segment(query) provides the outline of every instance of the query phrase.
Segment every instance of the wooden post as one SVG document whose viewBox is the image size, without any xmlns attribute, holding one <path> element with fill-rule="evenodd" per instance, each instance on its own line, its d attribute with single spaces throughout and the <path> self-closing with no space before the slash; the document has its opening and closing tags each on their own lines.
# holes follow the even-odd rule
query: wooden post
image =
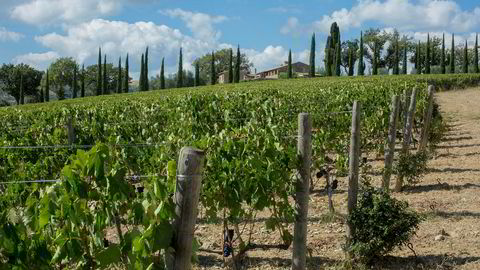
<svg viewBox="0 0 480 270">
<path fill-rule="evenodd" d="M 312 134 L 312 123 L 310 115 L 306 113 L 300 113 L 298 116 L 298 132 L 297 153 L 301 161 L 301 166 L 299 169 L 299 177 L 297 178 L 296 189 L 295 205 L 297 213 L 295 218 L 293 242 L 292 265 L 292 270 L 302 270 L 306 268 L 307 240 L 307 225 L 309 194 L 309 186 L 311 177 L 310 172 L 312 152 L 311 138 Z"/>
<path fill-rule="evenodd" d="M 403 98 L 404 98 L 402 106 L 403 108 L 403 125 L 402 134 L 404 134 L 406 133 L 407 121 L 409 108 L 411 93 L 411 89 L 404 89 L 403 94 Z"/>
<path fill-rule="evenodd" d="M 400 100 L 398 96 L 394 95 L 392 98 L 392 106 L 389 123 L 389 130 L 388 135 L 387 148 L 385 154 L 385 165 L 382 186 L 384 191 L 388 192 L 389 190 L 391 174 L 392 174 L 392 167 L 395 149 L 395 145 L 397 128 L 397 123 L 399 111 L 399 104 Z"/>
<path fill-rule="evenodd" d="M 349 158 L 349 164 L 348 187 L 348 198 L 347 211 L 349 216 L 353 212 L 356 207 L 357 203 L 358 187 L 359 165 L 360 147 L 360 137 L 361 105 L 358 101 L 354 101 L 353 108 L 352 117 L 351 136 Z M 347 248 L 349 248 L 352 237 L 355 229 L 351 223 L 347 222 Z"/>
<path fill-rule="evenodd" d="M 418 150 L 421 151 L 425 150 L 426 147 L 428 143 L 429 132 L 431 120 L 433 109 L 433 99 L 435 91 L 435 87 L 433 85 L 429 85 L 431 86 L 428 86 L 428 103 L 424 116 L 424 122 L 421 134 L 421 138 L 419 144 Z"/>
<path fill-rule="evenodd" d="M 66 127 L 68 136 L 68 143 L 69 145 L 73 145 L 75 142 L 75 132 L 73 126 L 73 121 L 72 116 L 70 116 L 67 121 Z"/>
<path fill-rule="evenodd" d="M 194 228 L 197 216 L 197 210 L 201 186 L 205 155 L 204 151 L 189 147 L 183 147 L 180 151 L 177 168 L 177 176 L 175 197 L 174 197 L 176 217 L 174 223 L 175 232 L 174 241 L 174 270 L 187 270 L 191 269 L 192 246 L 194 234 Z"/>
<path fill-rule="evenodd" d="M 410 105 L 408 111 L 407 119 L 405 129 L 403 136 L 403 141 L 401 154 L 404 155 L 408 153 L 412 136 L 412 130 L 415 113 L 416 105 L 416 100 L 417 90 L 418 89 L 414 88 L 410 99 Z M 397 177 L 396 185 L 395 186 L 395 191 L 399 193 L 402 189 L 403 185 L 403 177 L 400 173 Z"/>
</svg>

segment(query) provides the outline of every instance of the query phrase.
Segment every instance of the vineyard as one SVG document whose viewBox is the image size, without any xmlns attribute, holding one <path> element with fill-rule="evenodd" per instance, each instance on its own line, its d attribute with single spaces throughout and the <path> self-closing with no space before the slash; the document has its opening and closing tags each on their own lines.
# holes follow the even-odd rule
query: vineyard
<svg viewBox="0 0 480 270">
<path fill-rule="evenodd" d="M 171 222 L 175 214 L 172 195 L 175 191 L 178 155 L 182 147 L 191 146 L 204 150 L 206 154 L 199 208 L 202 220 L 208 224 L 221 224 L 235 230 L 235 252 L 251 249 L 247 224 L 262 214 L 266 231 L 278 233 L 282 242 L 278 245 L 288 248 L 294 239 L 290 225 L 295 221 L 294 197 L 296 190 L 296 174 L 299 164 L 297 153 L 297 118 L 299 113 L 309 113 L 313 122 L 312 137 L 312 172 L 316 173 L 327 167 L 333 167 L 337 176 L 347 176 L 353 101 L 361 103 L 361 157 L 383 156 L 387 138 L 392 96 L 416 88 L 418 92 L 415 114 L 415 127 L 422 127 L 427 103 L 427 86 L 431 84 L 442 90 L 475 86 L 480 82 L 479 75 L 453 75 L 392 76 L 325 78 L 268 81 L 100 96 L 0 109 L 0 172 L 1 176 L 0 190 L 0 269 L 101 269 L 121 265 L 128 269 L 163 269 L 163 255 L 169 253 L 174 232 Z M 438 112 L 434 117 L 430 136 L 435 143 L 444 124 Z M 201 237 L 197 237 L 193 244 L 194 251 L 200 248 Z M 397 129 L 401 133 L 404 121 L 401 117 Z M 322 188 L 317 182 L 311 190 Z"/>
</svg>

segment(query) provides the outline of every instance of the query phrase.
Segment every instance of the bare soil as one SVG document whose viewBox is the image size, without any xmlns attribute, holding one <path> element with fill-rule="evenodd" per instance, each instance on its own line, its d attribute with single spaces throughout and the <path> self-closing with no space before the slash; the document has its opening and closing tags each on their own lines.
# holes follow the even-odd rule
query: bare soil
<svg viewBox="0 0 480 270">
<path fill-rule="evenodd" d="M 406 247 L 396 250 L 389 256 L 375 263 L 373 269 L 480 269 L 480 105 L 480 88 L 438 93 L 435 98 L 450 129 L 443 140 L 436 148 L 435 157 L 428 162 L 428 172 L 416 186 L 407 188 L 404 192 L 395 194 L 396 198 L 407 201 L 411 207 L 427 217 L 411 240 L 414 252 Z M 345 227 L 342 217 L 332 218 L 328 214 L 327 196 L 323 189 L 324 181 L 316 184 L 316 190 L 310 195 L 308 234 L 308 261 L 309 269 L 341 269 L 344 256 L 341 245 L 344 243 Z M 197 252 L 199 262 L 193 267 L 197 269 L 219 269 L 224 268 L 222 253 L 222 224 L 209 224 L 202 222 L 201 215 L 195 232 L 197 239 L 201 241 L 201 251 Z M 291 247 L 286 250 L 275 248 L 249 250 L 241 261 L 240 269 L 291 269 Z M 261 213 L 253 223 L 252 243 L 273 246 L 283 243 L 277 232 L 270 232 L 265 229 L 264 218 L 269 213 Z M 340 177 L 338 188 L 333 198 L 336 211 L 341 216 L 346 213 L 346 179 Z M 383 167 L 383 160 L 374 160 L 369 163 L 378 172 L 374 177 L 375 185 L 380 186 L 380 172 Z M 445 233 L 445 237 L 437 237 L 443 229 Z M 395 181 L 392 176 L 392 189 Z M 293 232 L 293 225 L 288 228 Z"/>
</svg>

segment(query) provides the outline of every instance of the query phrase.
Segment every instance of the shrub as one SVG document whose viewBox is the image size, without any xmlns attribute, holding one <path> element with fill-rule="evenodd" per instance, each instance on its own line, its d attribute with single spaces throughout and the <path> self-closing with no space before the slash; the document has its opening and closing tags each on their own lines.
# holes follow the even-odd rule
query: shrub
<svg viewBox="0 0 480 270">
<path fill-rule="evenodd" d="M 422 152 L 401 154 L 396 164 L 395 168 L 396 174 L 405 178 L 407 185 L 416 185 L 421 177 L 426 173 L 427 167 L 428 155 L 427 151 L 420 151 Z"/>
<path fill-rule="evenodd" d="M 395 247 L 407 244 L 410 238 L 418 228 L 421 218 L 418 213 L 408 209 L 408 203 L 397 200 L 381 190 L 377 190 L 368 185 L 366 185 L 361 194 L 357 207 L 348 217 L 349 222 L 356 228 L 353 234 L 348 250 L 359 262 L 367 264 L 371 264 L 374 259 L 387 254 L 392 251 Z"/>
</svg>

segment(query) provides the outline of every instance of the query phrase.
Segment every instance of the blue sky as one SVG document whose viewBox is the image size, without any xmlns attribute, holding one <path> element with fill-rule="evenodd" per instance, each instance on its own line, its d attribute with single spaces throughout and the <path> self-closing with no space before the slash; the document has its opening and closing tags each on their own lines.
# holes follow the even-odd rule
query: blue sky
<svg viewBox="0 0 480 270">
<path fill-rule="evenodd" d="M 326 35 L 331 23 L 335 21 L 339 24 L 343 40 L 358 37 L 360 31 L 373 26 L 390 31 L 394 28 L 417 39 L 424 40 L 428 32 L 434 35 L 457 33 L 456 42 L 463 43 L 466 39 L 473 43 L 475 34 L 480 28 L 480 3 L 475 0 L 454 1 L 450 0 L 301 0 L 294 1 L 280 0 L 261 1 L 255 0 L 211 0 L 207 1 L 187 0 L 1 0 L 0 15 L 0 63 L 27 63 L 43 70 L 58 57 L 70 56 L 87 65 L 95 63 L 99 45 L 106 53 L 110 62 L 117 63 L 118 57 L 130 52 L 132 76 L 136 77 L 140 55 L 146 46 L 150 46 L 150 77 L 158 72 L 161 56 L 166 58 L 167 71 L 174 72 L 179 46 L 183 47 L 186 68 L 197 57 L 217 49 L 235 47 L 238 43 L 259 71 L 282 63 L 286 58 L 289 48 L 293 50 L 294 60 L 307 61 L 310 35 L 315 32 L 317 36 L 317 63 L 321 63 Z"/>
</svg>

